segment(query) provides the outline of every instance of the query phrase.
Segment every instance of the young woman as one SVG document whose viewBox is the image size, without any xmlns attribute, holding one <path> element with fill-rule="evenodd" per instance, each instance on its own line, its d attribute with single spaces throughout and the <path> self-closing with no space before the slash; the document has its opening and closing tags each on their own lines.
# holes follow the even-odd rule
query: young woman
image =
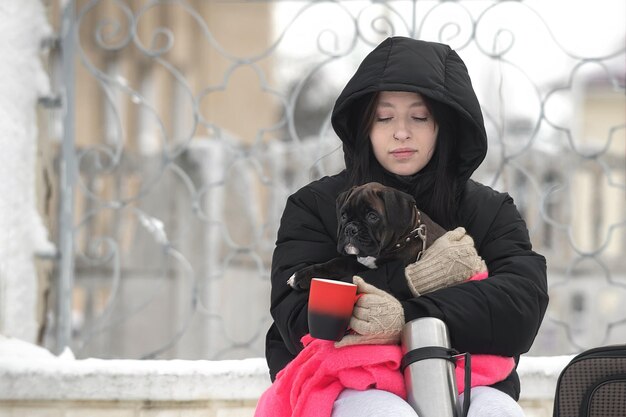
<svg viewBox="0 0 626 417">
<path fill-rule="evenodd" d="M 415 279 L 416 264 L 408 266 L 392 262 L 361 274 L 363 281 L 392 295 L 404 322 L 423 317 L 437 317 L 447 324 L 453 347 L 459 351 L 516 357 L 530 349 L 548 304 L 545 258 L 532 250 L 526 226 L 509 195 L 494 190 L 469 178 L 486 156 L 487 140 L 481 111 L 466 68 L 459 56 L 446 45 L 393 36 L 385 40 L 365 58 L 337 100 L 332 115 L 332 124 L 343 144 L 346 167 L 341 173 L 312 182 L 288 198 L 281 222 L 272 264 L 271 312 L 274 322 L 267 335 L 266 354 L 272 379 L 302 350 L 301 338 L 307 333 L 307 293 L 295 291 L 285 283 L 294 272 L 308 265 L 326 261 L 337 256 L 335 199 L 339 193 L 354 185 L 377 181 L 409 193 L 415 197 L 418 207 L 448 231 L 460 226 L 473 238 L 477 252 L 487 264 L 489 279 L 447 286 L 417 297 L 411 289 L 411 278 Z M 416 415 L 401 398 L 389 393 L 372 389 L 364 391 L 344 390 L 334 403 L 333 416 Z M 472 388 L 470 416 L 522 416 L 522 412 L 516 401 L 520 394 L 519 378 L 514 370 L 506 379 L 492 386 Z M 351 338 L 350 343 L 368 343 L 373 335 Z M 399 336 L 390 338 L 389 344 L 399 340 Z"/>
</svg>

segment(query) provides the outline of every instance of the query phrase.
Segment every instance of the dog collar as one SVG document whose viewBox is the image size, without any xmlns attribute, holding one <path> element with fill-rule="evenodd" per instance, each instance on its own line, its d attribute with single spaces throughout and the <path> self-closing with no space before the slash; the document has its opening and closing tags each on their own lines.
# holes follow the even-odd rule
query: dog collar
<svg viewBox="0 0 626 417">
<path fill-rule="evenodd" d="M 426 244 L 427 230 L 426 225 L 421 223 L 421 213 L 419 209 L 415 206 L 414 206 L 417 217 L 416 228 L 411 231 L 407 236 L 402 239 L 395 245 L 395 249 L 398 250 L 404 247 L 408 244 L 413 240 L 421 239 L 422 243 L 422 247 L 417 256 L 416 262 L 419 261 L 422 255 L 426 248 Z"/>
</svg>

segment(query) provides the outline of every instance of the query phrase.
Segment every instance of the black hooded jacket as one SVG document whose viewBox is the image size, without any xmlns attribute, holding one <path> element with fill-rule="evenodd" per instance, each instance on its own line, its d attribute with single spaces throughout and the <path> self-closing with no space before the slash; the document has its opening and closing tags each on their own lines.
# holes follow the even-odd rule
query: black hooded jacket
<svg viewBox="0 0 626 417">
<path fill-rule="evenodd" d="M 488 266 L 489 278 L 482 281 L 467 282 L 413 298 L 407 285 L 403 265 L 399 262 L 391 262 L 361 274 L 366 281 L 394 295 L 403 305 L 406 322 L 421 317 L 438 317 L 447 324 L 453 347 L 460 351 L 518 357 L 531 347 L 544 315 L 548 302 L 545 258 L 532 250 L 527 228 L 511 197 L 469 179 L 487 153 L 487 140 L 481 111 L 466 68 L 459 56 L 446 45 L 398 37 L 384 41 L 366 57 L 337 100 L 332 116 L 332 124 L 343 144 L 346 166 L 350 168 L 356 140 L 355 116 L 362 112 L 362 98 L 376 91 L 407 91 L 416 92 L 451 107 L 458 116 L 457 159 L 457 178 L 460 189 L 457 200 L 458 225 L 463 226 L 474 239 L 477 250 Z M 292 274 L 305 266 L 326 261 L 337 256 L 335 200 L 338 194 L 349 187 L 347 171 L 315 181 L 299 190 L 288 199 L 280 225 L 271 268 L 271 314 L 274 321 L 266 338 L 266 356 L 272 378 L 303 349 L 299 339 L 307 332 L 307 292 L 295 292 L 285 283 Z M 518 399 L 520 390 L 518 375 L 514 373 L 495 387 Z M 390 181 L 389 186 L 407 185 Z"/>
</svg>

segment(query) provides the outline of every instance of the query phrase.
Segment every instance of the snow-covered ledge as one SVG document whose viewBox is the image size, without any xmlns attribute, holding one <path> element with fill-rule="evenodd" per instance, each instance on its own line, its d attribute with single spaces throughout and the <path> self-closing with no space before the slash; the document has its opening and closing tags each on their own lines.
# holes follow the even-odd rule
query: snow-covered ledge
<svg viewBox="0 0 626 417">
<path fill-rule="evenodd" d="M 69 354 L 58 357 L 43 349 L 17 340 L 0 337 L 0 409 L 11 409 L 14 416 L 27 416 L 33 410 L 69 410 L 78 408 L 93 415 L 110 413 L 113 408 L 118 416 L 143 416 L 159 410 L 158 416 L 167 416 L 169 411 L 174 415 L 185 415 L 184 410 L 190 415 L 243 417 L 252 416 L 257 399 L 270 384 L 265 360 L 260 358 L 218 361 L 190 360 L 112 360 L 94 359 L 76 360 Z M 528 417 L 547 417 L 551 415 L 553 397 L 558 376 L 572 356 L 553 357 L 523 357 L 518 368 L 522 380 L 523 392 L 521 403 Z"/>
</svg>

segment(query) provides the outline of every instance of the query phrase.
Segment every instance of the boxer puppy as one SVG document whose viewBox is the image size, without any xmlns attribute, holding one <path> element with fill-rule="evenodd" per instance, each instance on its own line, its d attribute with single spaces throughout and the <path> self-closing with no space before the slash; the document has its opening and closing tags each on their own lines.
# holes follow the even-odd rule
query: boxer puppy
<svg viewBox="0 0 626 417">
<path fill-rule="evenodd" d="M 425 213 L 418 209 L 413 197 L 396 189 L 373 182 L 351 188 L 338 196 L 336 205 L 338 222 L 337 250 L 342 255 L 327 262 L 309 266 L 295 273 L 286 283 L 296 290 L 308 290 L 311 279 L 317 277 L 352 282 L 352 276 L 368 268 L 373 269 L 392 260 L 401 260 L 405 266 L 417 261 L 421 253 L 447 231 L 428 217 Z"/>
</svg>

